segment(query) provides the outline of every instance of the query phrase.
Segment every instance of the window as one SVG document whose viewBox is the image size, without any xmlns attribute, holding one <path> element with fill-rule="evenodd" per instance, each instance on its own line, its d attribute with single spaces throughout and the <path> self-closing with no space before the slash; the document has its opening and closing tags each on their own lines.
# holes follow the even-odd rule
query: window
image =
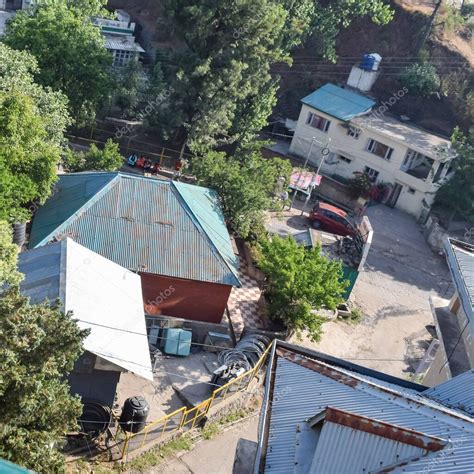
<svg viewBox="0 0 474 474">
<path fill-rule="evenodd" d="M 379 171 L 373 169 L 367 166 L 365 166 L 364 172 L 368 175 L 371 180 L 371 181 L 375 182 L 379 174 Z"/>
<path fill-rule="evenodd" d="M 388 146 L 381 143 L 375 140 L 371 139 L 370 139 L 368 143 L 368 145 L 367 149 L 369 152 L 387 160 L 390 160 L 391 157 L 393 152 L 393 149 Z"/>
<path fill-rule="evenodd" d="M 311 126 L 312 127 L 320 130 L 324 132 L 327 132 L 329 128 L 330 123 L 331 122 L 326 119 L 314 113 L 310 112 L 309 112 L 307 117 L 306 124 Z"/>
<path fill-rule="evenodd" d="M 358 139 L 361 133 L 361 130 L 357 128 L 350 126 L 348 129 L 346 134 L 351 137 L 355 139 Z"/>
<path fill-rule="evenodd" d="M 338 155 L 338 160 L 339 160 L 348 164 L 350 164 L 352 160 L 344 156 L 340 155 Z"/>
</svg>

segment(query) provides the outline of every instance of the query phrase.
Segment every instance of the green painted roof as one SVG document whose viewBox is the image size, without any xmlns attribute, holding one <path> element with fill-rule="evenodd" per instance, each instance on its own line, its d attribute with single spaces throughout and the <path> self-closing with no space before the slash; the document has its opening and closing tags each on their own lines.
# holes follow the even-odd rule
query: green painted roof
<svg viewBox="0 0 474 474">
<path fill-rule="evenodd" d="M 41 246 L 51 241 L 69 237 L 89 249 L 131 270 L 180 278 L 240 286 L 238 275 L 238 259 L 234 254 L 220 206 L 218 195 L 210 189 L 177 182 L 120 173 L 93 172 L 61 175 L 59 179 L 54 194 L 35 215 L 30 238 L 30 248 Z"/>
<path fill-rule="evenodd" d="M 309 106 L 341 120 L 346 121 L 368 112 L 376 103 L 376 102 L 362 95 L 347 89 L 342 88 L 332 84 L 328 83 L 302 99 L 303 103 Z"/>
</svg>

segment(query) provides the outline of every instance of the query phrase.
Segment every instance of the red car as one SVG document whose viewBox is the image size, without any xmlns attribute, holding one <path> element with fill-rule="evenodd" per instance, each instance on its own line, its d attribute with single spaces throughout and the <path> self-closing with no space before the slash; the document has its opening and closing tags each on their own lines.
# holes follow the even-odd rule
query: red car
<svg viewBox="0 0 474 474">
<path fill-rule="evenodd" d="M 344 211 L 334 206 L 324 203 L 317 203 L 309 215 L 309 219 L 313 228 L 318 229 L 322 229 L 335 234 L 343 236 L 353 235 L 355 232 L 354 226 L 349 219 L 348 214 Z"/>
</svg>

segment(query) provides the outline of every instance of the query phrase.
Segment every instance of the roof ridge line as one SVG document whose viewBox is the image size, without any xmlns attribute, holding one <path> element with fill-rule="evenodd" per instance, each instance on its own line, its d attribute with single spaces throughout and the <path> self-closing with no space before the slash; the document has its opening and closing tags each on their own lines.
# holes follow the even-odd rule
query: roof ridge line
<svg viewBox="0 0 474 474">
<path fill-rule="evenodd" d="M 95 193 L 80 207 L 69 217 L 51 232 L 43 238 L 40 242 L 36 244 L 34 248 L 37 248 L 46 244 L 50 241 L 52 237 L 56 235 L 61 233 L 64 228 L 68 226 L 71 222 L 75 220 L 80 212 L 90 208 L 97 200 L 101 198 L 110 185 L 116 181 L 120 176 L 120 172 L 114 172 L 112 173 L 103 173 L 106 174 L 115 174 L 115 176 L 102 187 L 99 191 Z M 89 174 L 96 174 L 94 173 L 86 173 Z M 68 176 L 67 174 L 63 176 Z"/>
<path fill-rule="evenodd" d="M 240 279 L 238 274 L 234 268 L 229 264 L 205 229 L 202 225 L 199 219 L 196 215 L 192 210 L 188 204 L 173 180 L 170 180 L 170 185 L 172 182 L 172 188 L 174 188 L 178 194 L 180 202 L 193 219 L 193 222 L 204 234 L 207 240 L 211 243 L 213 251 L 218 255 L 220 259 L 228 269 L 235 277 L 240 285 Z M 200 186 L 201 188 L 209 190 L 217 194 L 216 191 L 212 190 L 211 188 Z M 179 183 L 182 184 L 187 184 L 185 183 Z"/>
<path fill-rule="evenodd" d="M 346 373 L 348 369 L 341 368 L 319 360 L 312 359 L 309 357 L 298 354 L 294 354 L 293 358 L 287 356 L 291 354 L 290 351 L 277 348 L 277 355 L 287 360 L 310 370 L 313 370 L 340 383 L 342 383 L 356 389 L 357 385 L 349 380 L 345 380 L 339 375 L 333 375 L 329 372 L 335 371 L 347 378 L 356 380 L 360 382 L 373 387 L 380 392 L 387 392 L 400 398 L 405 398 L 426 408 L 438 411 L 449 417 L 455 418 L 466 423 L 474 423 L 474 418 L 463 413 L 459 413 L 453 409 L 449 409 L 443 405 L 438 406 L 434 406 L 428 402 L 438 403 L 436 400 L 426 397 L 420 391 L 420 400 L 409 393 L 401 393 L 389 387 L 384 387 L 373 382 L 362 378 L 355 374 L 350 374 Z M 320 371 L 316 370 L 307 364 L 321 365 L 328 370 Z M 469 431 L 474 432 L 474 427 Z M 464 425 L 461 429 L 465 430 Z M 304 360 L 308 361 L 305 364 Z"/>
</svg>

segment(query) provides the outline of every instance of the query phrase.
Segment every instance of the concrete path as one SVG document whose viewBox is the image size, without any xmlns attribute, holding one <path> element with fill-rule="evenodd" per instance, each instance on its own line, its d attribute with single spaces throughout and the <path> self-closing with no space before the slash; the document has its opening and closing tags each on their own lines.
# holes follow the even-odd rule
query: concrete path
<svg viewBox="0 0 474 474">
<path fill-rule="evenodd" d="M 151 469 L 145 472 L 156 474 L 231 474 L 233 466 L 236 447 L 239 438 L 243 438 L 253 441 L 257 441 L 258 416 L 256 415 L 250 419 L 237 424 L 228 430 L 217 435 L 213 439 L 197 443 L 191 451 L 160 466 Z"/>
<path fill-rule="evenodd" d="M 325 323 L 323 339 L 317 345 L 304 337 L 302 342 L 295 338 L 292 342 L 309 347 L 334 356 L 351 360 L 356 363 L 401 377 L 406 377 L 415 370 L 429 345 L 431 336 L 426 327 L 433 324 L 429 301 L 430 295 L 448 298 L 452 292 L 451 279 L 444 257 L 433 252 L 426 243 L 420 226 L 414 218 L 402 212 L 383 205 L 368 208 L 367 214 L 374 230 L 374 238 L 365 269 L 359 276 L 351 298 L 364 314 L 364 321 L 357 325 L 339 321 Z M 296 216 L 283 219 L 274 219 L 270 224 L 272 228 L 280 230 L 286 228 L 290 234 L 305 227 L 305 217 Z"/>
</svg>

